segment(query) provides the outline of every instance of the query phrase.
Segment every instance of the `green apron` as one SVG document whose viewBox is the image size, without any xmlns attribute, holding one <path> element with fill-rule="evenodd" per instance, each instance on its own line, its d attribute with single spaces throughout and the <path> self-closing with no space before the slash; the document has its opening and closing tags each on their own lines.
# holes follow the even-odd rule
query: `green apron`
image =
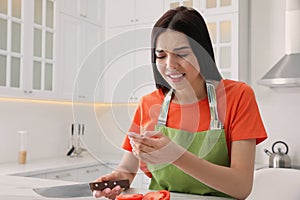
<svg viewBox="0 0 300 200">
<path fill-rule="evenodd" d="M 213 82 L 207 81 L 207 91 L 211 118 L 210 129 L 206 131 L 198 132 L 193 133 L 181 130 L 170 128 L 166 126 L 168 112 L 172 94 L 172 88 L 164 99 L 156 127 L 155 129 L 161 132 L 170 138 L 174 142 L 201 158 L 218 165 L 229 166 L 229 160 L 225 133 L 223 126 L 218 117 L 215 88 Z M 164 164 L 156 165 L 146 164 L 152 174 L 152 178 L 148 189 L 157 190 L 165 189 L 170 191 L 205 195 L 229 197 L 229 196 L 207 186 L 181 170 L 172 164 Z"/>
</svg>

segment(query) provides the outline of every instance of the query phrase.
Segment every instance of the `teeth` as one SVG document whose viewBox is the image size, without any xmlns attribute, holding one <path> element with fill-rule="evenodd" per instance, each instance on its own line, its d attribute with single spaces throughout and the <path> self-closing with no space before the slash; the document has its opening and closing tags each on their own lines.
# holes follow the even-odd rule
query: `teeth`
<svg viewBox="0 0 300 200">
<path fill-rule="evenodd" d="M 178 74 L 174 75 L 168 75 L 172 78 L 179 78 L 183 76 L 182 74 Z"/>
</svg>

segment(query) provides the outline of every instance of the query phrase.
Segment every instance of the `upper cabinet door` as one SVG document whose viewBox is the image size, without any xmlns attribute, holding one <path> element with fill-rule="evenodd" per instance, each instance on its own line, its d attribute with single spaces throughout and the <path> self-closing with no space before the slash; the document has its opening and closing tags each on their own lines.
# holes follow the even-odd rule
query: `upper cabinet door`
<svg viewBox="0 0 300 200">
<path fill-rule="evenodd" d="M 86 20 L 92 23 L 99 25 L 103 25 L 102 20 L 104 15 L 103 12 L 101 12 L 99 11 L 101 7 L 101 0 L 79 0 L 79 16 L 85 18 L 86 18 Z"/>
<path fill-rule="evenodd" d="M 0 88 L 3 94 L 11 96 L 19 96 L 33 98 L 37 97 L 46 98 L 55 96 L 56 90 L 56 73 L 55 75 L 56 61 L 55 43 L 56 33 L 56 23 L 55 19 L 56 9 L 56 1 L 52 0 L 32 0 L 28 1 L 20 0 L 7 0 L 5 1 L 0 1 L 1 8 L 0 23 L 1 28 L 0 41 L 1 45 L 0 58 L 0 70 L 2 75 L 0 79 Z"/>
<path fill-rule="evenodd" d="M 151 23 L 155 21 L 162 15 L 164 8 L 164 2 L 160 0 L 121 0 L 123 1 L 117 0 L 108 0 L 106 9 L 107 23 L 108 27 L 125 26 L 139 24 L 146 24 Z"/>
<path fill-rule="evenodd" d="M 103 24 L 103 12 L 98 12 L 101 7 L 101 2 L 104 0 L 59 0 L 58 2 L 59 4 L 60 12 L 70 15 L 74 17 L 88 21 L 97 25 L 102 26 Z"/>
<path fill-rule="evenodd" d="M 225 13 L 238 12 L 239 10 L 238 3 L 240 3 L 236 0 L 200 0 L 200 11 L 206 15 L 212 15 Z M 240 0 L 243 1 L 245 0 Z"/>
<path fill-rule="evenodd" d="M 152 1 L 146 0 L 136 0 L 135 3 L 135 19 L 136 23 L 141 24 L 148 24 L 154 22 L 163 14 L 164 10 L 164 2 L 161 0 L 150 0 Z"/>
<path fill-rule="evenodd" d="M 64 13 L 72 16 L 76 16 L 77 15 L 79 10 L 78 5 L 78 0 L 59 0 L 58 3 L 59 3 L 59 7 L 60 11 Z"/>
<path fill-rule="evenodd" d="M 106 3 L 106 8 L 105 10 L 107 18 L 107 23 L 108 27 L 125 26 L 129 25 L 133 25 L 135 22 L 135 0 L 107 0 Z"/>
<path fill-rule="evenodd" d="M 170 9 L 173 9 L 179 6 L 182 6 L 191 7 L 199 11 L 200 7 L 200 0 L 165 0 L 165 9 L 166 11 Z"/>
</svg>

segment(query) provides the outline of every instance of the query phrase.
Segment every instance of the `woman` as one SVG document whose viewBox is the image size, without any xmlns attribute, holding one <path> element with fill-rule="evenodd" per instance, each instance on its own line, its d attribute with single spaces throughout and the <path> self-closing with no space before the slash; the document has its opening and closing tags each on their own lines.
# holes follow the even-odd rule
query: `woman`
<svg viewBox="0 0 300 200">
<path fill-rule="evenodd" d="M 123 147 L 126 151 L 118 169 L 107 175 L 100 177 L 96 181 L 104 181 L 116 179 L 128 179 L 132 181 L 139 166 L 151 179 L 149 189 L 157 190 L 164 189 L 171 191 L 207 195 L 232 197 L 238 199 L 244 199 L 250 194 L 253 182 L 253 176 L 255 157 L 255 146 L 267 137 L 259 112 L 253 91 L 247 84 L 230 80 L 223 80 L 214 62 L 214 54 L 208 31 L 205 22 L 202 17 L 196 10 L 184 7 L 179 7 L 168 11 L 158 20 L 154 26 L 151 39 L 152 45 L 152 63 L 157 90 L 143 97 L 135 113 L 128 135 L 124 140 Z M 121 192 L 122 188 L 118 187 L 95 192 L 96 197 L 105 196 L 112 199 Z"/>
</svg>

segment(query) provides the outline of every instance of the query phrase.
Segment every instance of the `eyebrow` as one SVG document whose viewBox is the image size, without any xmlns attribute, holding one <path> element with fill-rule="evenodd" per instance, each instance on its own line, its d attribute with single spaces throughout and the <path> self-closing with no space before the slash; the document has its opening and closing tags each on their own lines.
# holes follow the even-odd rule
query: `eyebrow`
<svg viewBox="0 0 300 200">
<path fill-rule="evenodd" d="M 190 49 L 190 47 L 188 46 L 182 46 L 184 47 L 180 47 L 173 49 L 174 53 L 176 51 L 179 51 L 185 49 Z M 164 52 L 164 50 L 160 49 L 156 49 L 155 52 L 158 53 Z"/>
</svg>

